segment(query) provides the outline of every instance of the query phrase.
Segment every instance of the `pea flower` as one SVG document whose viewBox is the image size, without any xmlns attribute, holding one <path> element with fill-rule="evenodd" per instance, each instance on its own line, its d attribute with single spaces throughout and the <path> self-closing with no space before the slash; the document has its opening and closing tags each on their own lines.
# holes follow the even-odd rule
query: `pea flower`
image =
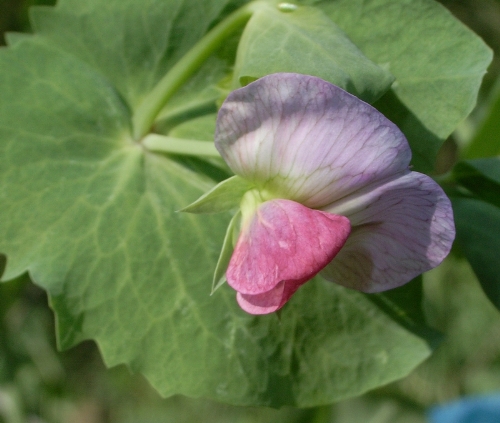
<svg viewBox="0 0 500 423">
<path fill-rule="evenodd" d="M 229 285 L 237 291 L 237 300 L 241 308 L 250 314 L 266 314 L 280 309 L 300 286 L 319 273 L 326 279 L 349 288 L 365 292 L 379 292 L 403 285 L 418 275 L 438 265 L 449 253 L 455 234 L 451 204 L 439 185 L 427 176 L 410 170 L 411 150 L 402 132 L 374 108 L 338 87 L 318 78 L 300 74 L 276 73 L 262 78 L 230 94 L 219 111 L 214 145 L 236 176 L 223 182 L 187 209 L 196 212 L 226 210 L 239 203 L 241 215 L 239 227 L 232 221 L 225 243 L 232 251 L 234 234 L 238 234 L 230 260 L 221 259 L 218 265 L 227 265 L 225 276 Z"/>
</svg>

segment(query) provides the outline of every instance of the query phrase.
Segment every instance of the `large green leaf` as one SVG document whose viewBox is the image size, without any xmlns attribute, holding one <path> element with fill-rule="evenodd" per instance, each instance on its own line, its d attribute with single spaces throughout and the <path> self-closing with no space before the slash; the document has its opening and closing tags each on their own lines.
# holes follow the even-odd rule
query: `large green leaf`
<svg viewBox="0 0 500 423">
<path fill-rule="evenodd" d="M 496 307 L 500 309 L 500 265 L 498 259 L 498 253 L 500 249 L 500 208 L 480 200 L 468 198 L 452 198 L 457 233 L 456 238 L 457 243 L 469 261 L 486 294 Z"/>
<path fill-rule="evenodd" d="M 492 158 L 479 159 L 464 161 L 457 163 L 453 169 L 453 175 L 456 181 L 465 187 L 476 196 L 500 208 L 500 157 L 490 157 Z"/>
<path fill-rule="evenodd" d="M 333 23 L 323 12 L 316 8 L 304 6 L 282 10 L 272 4 L 257 11 L 252 17 L 246 27 L 239 45 L 235 69 L 236 87 L 240 83 L 244 84 L 268 74 L 280 72 L 293 72 L 317 76 L 335 84 L 369 102 L 373 102 L 389 89 L 393 79 L 391 74 L 366 58 L 338 26 Z"/>
<path fill-rule="evenodd" d="M 456 239 L 458 245 L 469 261 L 478 279 L 486 294 L 496 307 L 500 309 L 500 266 L 498 262 L 498 253 L 500 246 L 500 158 L 495 157 L 458 162 L 453 169 L 452 174 L 456 182 L 467 189 L 468 193 L 472 198 L 460 196 L 453 198 L 453 204 L 457 233 Z M 463 188 L 457 186 L 457 193 L 463 192 Z"/>
<path fill-rule="evenodd" d="M 168 1 L 150 0 L 137 1 L 131 0 L 88 0 L 84 2 L 77 0 L 60 1 L 56 8 L 36 7 L 31 9 L 32 25 L 37 34 L 49 39 L 51 43 L 80 58 L 100 71 L 108 80 L 112 82 L 133 110 L 171 66 L 203 35 L 229 2 L 229 0 L 211 0 L 201 2 L 197 0 Z"/>
<path fill-rule="evenodd" d="M 481 39 L 457 20 L 442 6 L 432 0 L 414 0 L 410 1 L 390 0 L 346 0 L 328 1 L 316 3 L 338 26 L 342 28 L 367 57 L 376 63 L 387 68 L 397 78 L 391 89 L 394 94 L 382 98 L 377 106 L 403 130 L 411 145 L 414 154 L 413 163 L 417 170 L 432 171 L 436 154 L 442 142 L 470 112 L 474 106 L 480 83 L 493 54 Z"/>
<path fill-rule="evenodd" d="M 452 254 L 443 264 L 424 275 L 424 309 L 431 325 L 444 333 L 444 338 L 438 349 L 408 377 L 382 390 L 388 394 L 425 408 L 444 401 L 451 401 L 463 396 L 482 395 L 487 392 L 499 392 L 500 385 L 500 313 L 485 296 L 467 261 Z M 407 422 L 406 419 L 383 420 L 393 422 Z"/>
<path fill-rule="evenodd" d="M 392 318 L 410 331 L 423 338 L 434 348 L 441 342 L 442 338 L 441 334 L 437 331 L 429 327 L 422 308 L 423 296 L 423 283 L 421 275 L 408 283 L 395 289 L 379 293 L 371 294 L 367 294 L 367 298 L 376 304 Z"/>
<path fill-rule="evenodd" d="M 64 349 L 88 337 L 96 340 L 108 365 L 126 363 L 135 371 L 142 372 L 162 395 L 182 394 L 208 397 L 237 404 L 295 405 L 312 406 L 359 394 L 407 374 L 431 353 L 426 341 L 405 329 L 362 295 L 317 279 L 300 290 L 278 319 L 275 315 L 256 317 L 247 315 L 237 307 L 233 291 L 225 285 L 210 297 L 211 281 L 230 215 L 194 216 L 175 212 L 212 187 L 214 183 L 197 170 L 201 169 L 178 157 L 149 152 L 131 138 L 131 112 L 161 76 L 203 34 L 226 4 L 221 1 L 140 0 L 88 1 L 65 0 L 55 9 L 38 9 L 34 16 L 36 35 L 17 38 L 10 48 L 0 50 L 0 203 L 0 251 L 8 257 L 3 280 L 9 280 L 28 270 L 34 281 L 48 290 L 57 321 L 59 345 Z M 186 88 L 184 94 L 194 101 L 197 97 Z M 171 131 L 182 134 L 187 128 L 179 126 Z M 198 129 L 214 120 L 209 116 Z M 206 86 L 210 86 L 221 75 L 217 74 Z"/>
<path fill-rule="evenodd" d="M 468 158 L 475 158 L 488 157 L 500 155 L 500 78 L 492 91 L 491 97 L 489 100 L 484 118 L 476 132 L 472 138 L 464 155 Z"/>
<path fill-rule="evenodd" d="M 213 137 L 215 129 L 216 103 L 221 96 L 221 90 L 216 84 L 227 75 L 226 62 L 215 57 L 211 57 L 189 81 L 177 92 L 173 96 L 167 103 L 162 110 L 155 124 L 155 130 L 162 133 L 165 132 L 173 136 L 179 136 L 172 133 L 172 128 L 176 127 L 176 132 L 182 130 L 177 126 L 180 126 L 187 131 L 191 132 L 187 138 L 213 141 Z M 195 117 L 190 122 L 186 122 L 192 117 Z M 204 119 L 203 123 L 200 122 L 199 119 Z M 208 117 L 212 115 L 212 120 Z"/>
</svg>

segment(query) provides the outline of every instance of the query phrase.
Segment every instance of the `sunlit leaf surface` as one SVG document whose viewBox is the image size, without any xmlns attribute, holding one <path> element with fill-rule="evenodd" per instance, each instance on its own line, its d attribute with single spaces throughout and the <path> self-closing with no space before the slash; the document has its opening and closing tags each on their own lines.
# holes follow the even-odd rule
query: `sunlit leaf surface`
<svg viewBox="0 0 500 423">
<path fill-rule="evenodd" d="M 431 0 L 394 1 L 390 0 L 348 0 L 330 1 L 326 0 L 317 3 L 347 34 L 368 58 L 381 66 L 386 67 L 396 79 L 392 87 L 391 95 L 385 96 L 376 106 L 400 127 L 407 137 L 413 150 L 415 170 L 427 171 L 432 170 L 436 154 L 442 142 L 471 111 L 475 104 L 478 89 L 486 69 L 492 57 L 492 53 L 476 35 L 453 17 L 444 7 Z"/>
</svg>

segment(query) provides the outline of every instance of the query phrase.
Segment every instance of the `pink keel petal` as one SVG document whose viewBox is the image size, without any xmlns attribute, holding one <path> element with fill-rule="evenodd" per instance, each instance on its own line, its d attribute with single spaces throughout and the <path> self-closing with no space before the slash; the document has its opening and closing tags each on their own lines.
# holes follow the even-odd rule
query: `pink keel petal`
<svg viewBox="0 0 500 423">
<path fill-rule="evenodd" d="M 326 209 L 334 213 L 341 213 L 348 216 L 353 226 L 351 235 L 342 250 L 321 273 L 325 278 L 344 286 L 366 292 L 377 292 L 395 288 L 404 284 L 420 274 L 440 264 L 450 251 L 455 235 L 455 231 L 451 203 L 437 183 L 428 176 L 415 172 L 408 173 L 373 190 L 344 199 L 342 203 L 333 204 Z"/>
<path fill-rule="evenodd" d="M 268 314 L 276 311 L 282 307 L 287 302 L 300 286 L 309 279 L 296 281 L 284 281 L 280 282 L 270 291 L 259 294 L 253 295 L 237 293 L 237 301 L 241 308 L 248 313 L 257 315 L 262 314 Z"/>
<path fill-rule="evenodd" d="M 288 200 L 278 199 L 265 202 L 260 205 L 251 221 L 242 230 L 226 273 L 228 284 L 241 294 L 254 296 L 258 294 L 264 308 L 270 300 L 274 307 L 278 302 L 278 308 L 285 303 L 275 299 L 279 297 L 278 291 L 271 291 L 283 282 L 285 302 L 301 284 L 312 278 L 332 260 L 346 242 L 350 232 L 350 222 L 346 217 L 308 208 L 298 203 Z M 291 286 L 295 287 L 293 291 L 288 295 Z M 265 292 L 269 298 L 265 299 Z"/>
</svg>

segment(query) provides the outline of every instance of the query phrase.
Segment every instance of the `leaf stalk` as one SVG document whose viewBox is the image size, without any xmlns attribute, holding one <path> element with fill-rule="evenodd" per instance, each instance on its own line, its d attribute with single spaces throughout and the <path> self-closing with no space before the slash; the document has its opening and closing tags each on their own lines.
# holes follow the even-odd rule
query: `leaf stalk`
<svg viewBox="0 0 500 423">
<path fill-rule="evenodd" d="M 191 140 L 155 134 L 149 134 L 143 140 L 142 145 L 149 150 L 158 152 L 187 155 L 196 156 L 220 157 L 219 153 L 216 149 L 213 142 L 207 141 Z"/>
<path fill-rule="evenodd" d="M 263 7 L 268 7 L 268 4 L 263 1 L 254 1 L 243 6 L 231 14 L 213 28 L 184 56 L 180 59 L 158 83 L 142 102 L 137 109 L 132 119 L 134 139 L 138 141 L 149 132 L 156 118 L 163 107 L 171 97 L 195 72 L 201 65 L 222 43 L 229 36 L 247 23 L 255 11 Z"/>
</svg>

